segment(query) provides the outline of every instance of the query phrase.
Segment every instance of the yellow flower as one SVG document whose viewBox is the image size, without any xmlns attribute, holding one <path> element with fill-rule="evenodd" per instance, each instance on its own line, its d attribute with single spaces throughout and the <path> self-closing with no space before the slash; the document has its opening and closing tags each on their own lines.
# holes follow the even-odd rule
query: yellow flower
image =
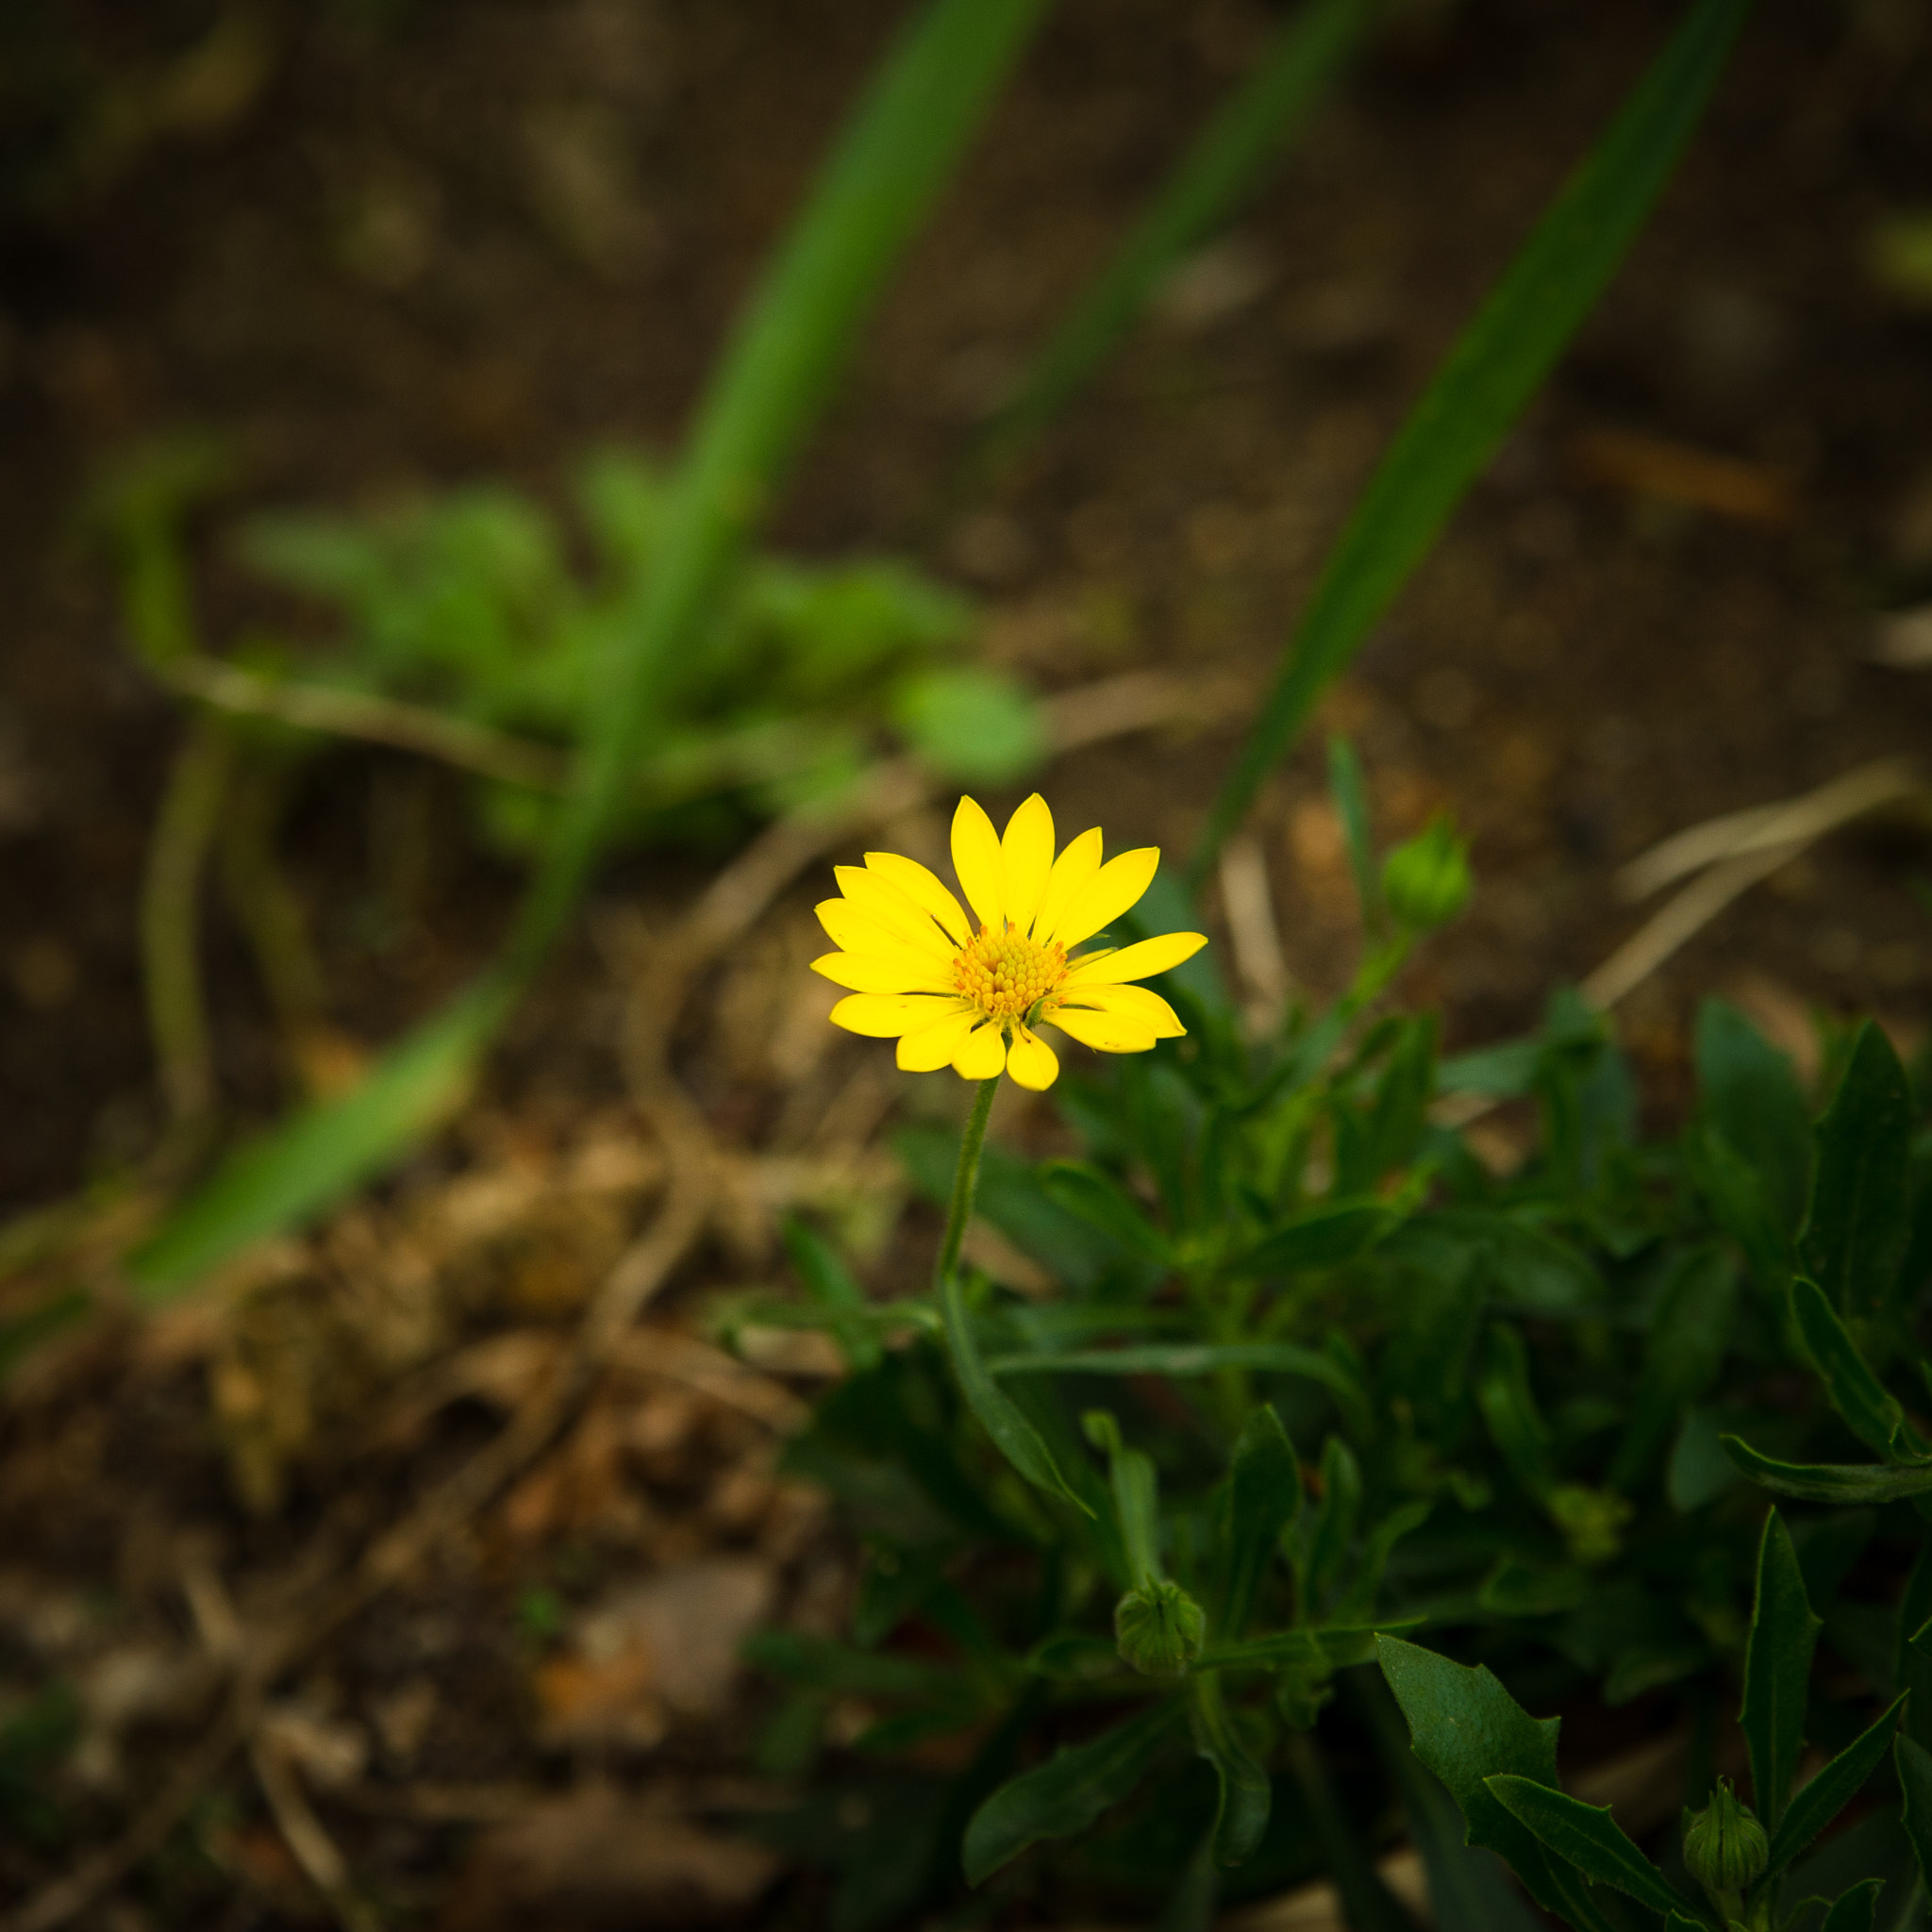
<svg viewBox="0 0 1932 1932">
<path fill-rule="evenodd" d="M 1048 806 L 1035 793 L 1015 810 L 1002 838 L 977 802 L 962 797 L 951 827 L 954 866 L 977 924 L 934 872 L 903 855 L 870 853 L 864 866 L 835 869 L 843 896 L 819 905 L 818 917 L 839 950 L 813 962 L 815 971 L 852 991 L 831 1012 L 834 1023 L 861 1035 L 897 1039 L 897 1064 L 908 1072 L 952 1068 L 967 1080 L 983 1081 L 1007 1071 L 1024 1087 L 1044 1091 L 1058 1077 L 1058 1059 L 1033 1029 L 1042 1022 L 1102 1052 L 1140 1052 L 1185 1031 L 1166 1001 L 1133 981 L 1181 964 L 1208 941 L 1200 934 L 1172 933 L 1121 948 L 1070 954 L 1138 903 L 1156 874 L 1158 848 L 1131 850 L 1103 864 L 1101 832 L 1091 828 L 1055 857 L 1054 826 Z"/>
</svg>

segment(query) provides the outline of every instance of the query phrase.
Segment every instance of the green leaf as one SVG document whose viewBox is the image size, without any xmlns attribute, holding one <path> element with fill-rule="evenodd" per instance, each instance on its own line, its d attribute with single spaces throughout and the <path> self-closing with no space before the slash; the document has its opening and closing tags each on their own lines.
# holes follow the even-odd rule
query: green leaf
<svg viewBox="0 0 1932 1932">
<path fill-rule="evenodd" d="M 1332 1434 L 1325 1440 L 1320 1467 L 1321 1493 L 1315 1508 L 1302 1523 L 1296 1541 L 1301 1553 L 1296 1594 L 1305 1615 L 1324 1604 L 1353 1545 L 1362 1503 L 1363 1480 L 1358 1460 L 1340 1437 Z"/>
<path fill-rule="evenodd" d="M 829 1243 L 806 1224 L 793 1217 L 787 1220 L 783 1231 L 784 1247 L 813 1306 L 825 1312 L 826 1324 L 853 1370 L 861 1372 L 877 1364 L 883 1352 L 873 1306 Z"/>
<path fill-rule="evenodd" d="M 1387 918 L 1372 840 L 1370 815 L 1359 760 L 1348 740 L 1336 734 L 1328 741 L 1328 766 L 1330 789 L 1344 835 L 1364 932 L 1373 936 L 1380 931 Z"/>
<path fill-rule="evenodd" d="M 1708 998 L 1700 1006 L 1695 1025 L 1694 1057 L 1702 1104 L 1711 1123 L 1757 1174 L 1778 1228 L 1788 1237 L 1796 1233 L 1808 1199 L 1813 1160 L 1813 1138 L 1808 1108 L 1789 1058 L 1770 1045 L 1738 1008 L 1722 999 Z"/>
<path fill-rule="evenodd" d="M 126 1272 L 140 1298 L 152 1306 L 183 1291 L 248 1244 L 303 1221 L 383 1170 L 398 1152 L 451 1118 L 468 1097 L 484 1051 L 513 1002 L 514 991 L 500 975 L 480 981 L 389 1051 L 354 1089 L 300 1111 L 266 1138 L 231 1155 L 129 1259 Z"/>
<path fill-rule="evenodd" d="M 1924 1446 L 1907 1425 L 1903 1409 L 1872 1373 L 1820 1286 L 1800 1275 L 1792 1281 L 1790 1296 L 1792 1314 L 1806 1346 L 1834 1405 L 1851 1430 L 1874 1452 L 1891 1460 L 1918 1459 Z"/>
<path fill-rule="evenodd" d="M 1635 238 L 1695 126 L 1748 8 L 1748 0 L 1699 0 L 1577 172 L 1570 178 L 1451 352 L 1366 490 L 1330 557 L 1269 698 L 1210 814 L 1190 869 L 1196 882 L 1204 876 L 1262 780 L 1289 748 L 1324 689 L 1353 657 L 1368 631 L 1430 548 L 1442 525 L 1593 306 Z"/>
<path fill-rule="evenodd" d="M 1292 1219 L 1229 1265 L 1234 1274 L 1270 1276 L 1341 1265 L 1364 1254 L 1401 1222 L 1402 1214 L 1374 1196 L 1330 1202 Z"/>
<path fill-rule="evenodd" d="M 1792 1795 L 1780 1824 L 1772 1835 L 1767 1876 L 1776 1874 L 1797 1857 L 1829 1824 L 1861 1788 L 1883 1758 L 1906 1698 L 1902 1696 L 1894 1700 L 1873 1724 L 1827 1763 Z"/>
<path fill-rule="evenodd" d="M 1820 1928 L 1820 1932 L 1873 1932 L 1876 1908 L 1884 1881 L 1878 1878 L 1868 1878 L 1856 1885 L 1832 1904 Z"/>
<path fill-rule="evenodd" d="M 1236 1443 L 1215 1508 L 1216 1580 L 1209 1605 L 1210 1629 L 1221 1639 L 1237 1639 L 1251 1620 L 1265 1573 L 1277 1549 L 1281 1535 L 1294 1521 L 1302 1507 L 1302 1487 L 1297 1455 L 1273 1407 L 1264 1406 L 1254 1410 Z"/>
<path fill-rule="evenodd" d="M 1013 396 L 987 428 L 977 461 L 982 475 L 1001 469 L 1065 403 L 1129 328 L 1164 276 L 1184 254 L 1226 221 L 1329 84 L 1377 8 L 1378 0 L 1313 0 L 1291 14 L 1253 73 L 1224 103 L 1070 314 L 1061 323 Z"/>
<path fill-rule="evenodd" d="M 1214 1766 L 1221 1788 L 1214 1829 L 1214 1855 L 1218 1865 L 1230 1866 L 1241 1863 L 1260 1841 L 1273 1805 L 1269 1777 L 1243 1744 L 1223 1700 L 1217 1677 L 1209 1672 L 1192 1677 L 1194 1738 L 1198 1753 Z"/>
<path fill-rule="evenodd" d="M 1399 1633 L 1419 1626 L 1422 1618 L 1391 1618 L 1370 1624 L 1302 1626 L 1216 1646 L 1203 1652 L 1194 1664 L 1198 1670 L 1244 1668 L 1331 1670 L 1355 1666 L 1374 1659 L 1377 1636 Z"/>
<path fill-rule="evenodd" d="M 1725 1434 L 1721 1439 L 1725 1452 L 1740 1470 L 1773 1491 L 1804 1500 L 1855 1507 L 1876 1506 L 1932 1491 L 1932 1467 L 1895 1468 L 1883 1465 L 1824 1464 L 1793 1465 L 1764 1457 L 1737 1437 Z"/>
<path fill-rule="evenodd" d="M 1091 1517 L 1093 1512 L 1065 1480 L 1041 1435 L 1014 1403 L 1001 1391 L 980 1356 L 965 1304 L 958 1272 L 955 1268 L 940 1283 L 939 1297 L 955 1372 L 971 1408 L 1005 1456 L 1020 1474 L 1044 1492 L 1061 1497 Z"/>
<path fill-rule="evenodd" d="M 1631 1420 L 1610 1471 L 1610 1487 L 1628 1491 L 1648 1469 L 1678 1424 L 1685 1408 L 1706 1391 L 1716 1376 L 1732 1332 L 1738 1272 L 1729 1255 L 1715 1243 L 1688 1248 L 1674 1258 L 1659 1292 L 1645 1346 L 1645 1364 Z"/>
<path fill-rule="evenodd" d="M 983 666 L 958 666 L 922 672 L 902 684 L 893 705 L 894 721 L 919 759 L 940 777 L 958 784 L 995 785 L 1007 784 L 1041 765 L 1050 751 L 1045 717 L 1034 697 L 1011 678 Z"/>
<path fill-rule="evenodd" d="M 1301 1376 L 1324 1384 L 1346 1405 L 1362 1401 L 1360 1385 L 1329 1356 L 1293 1344 L 1257 1342 L 1250 1343 L 1163 1343 L 1133 1344 L 1114 1349 L 1015 1352 L 989 1357 L 986 1367 L 998 1376 L 1058 1374 L 1129 1375 L 1158 1374 L 1188 1378 L 1216 1374 L 1225 1369 L 1242 1368 Z"/>
<path fill-rule="evenodd" d="M 1912 1845 L 1923 1881 L 1932 1889 L 1932 1753 L 1909 1737 L 1900 1733 L 1893 1744 L 1894 1763 L 1903 1796 L 1902 1824 Z"/>
<path fill-rule="evenodd" d="M 1499 1774 L 1484 1780 L 1492 1796 L 1548 1848 L 1574 1865 L 1591 1881 L 1614 1887 L 1661 1914 L 1682 1909 L 1688 1905 L 1614 1821 L 1608 1807 L 1593 1807 L 1522 1774 Z"/>
<path fill-rule="evenodd" d="M 1868 1019 L 1858 1030 L 1844 1075 L 1816 1131 L 1817 1162 L 1808 1217 L 1799 1243 L 1805 1265 L 1834 1307 L 1848 1318 L 1870 1318 L 1887 1311 L 1910 1233 L 1908 1174 L 1914 1111 L 1907 1074 L 1884 1030 Z"/>
<path fill-rule="evenodd" d="M 1767 1830 L 1774 1834 L 1784 1813 L 1801 1753 L 1811 1660 L 1821 1624 L 1810 1609 L 1795 1549 L 1775 1507 L 1767 1514 L 1760 1543 L 1753 1615 L 1746 1648 L 1743 1700 L 1740 1719 L 1750 1755 L 1756 1808 Z"/>
<path fill-rule="evenodd" d="M 1478 1405 L 1491 1437 L 1514 1476 L 1531 1495 L 1542 1500 L 1555 1491 L 1555 1473 L 1551 1463 L 1549 1436 L 1529 1387 L 1527 1353 L 1520 1334 L 1507 1324 L 1494 1323 L 1485 1338 L 1483 1364 L 1475 1385 Z"/>
<path fill-rule="evenodd" d="M 1039 1170 L 1040 1183 L 1047 1197 L 1097 1228 L 1129 1251 L 1165 1267 L 1172 1264 L 1172 1253 L 1166 1238 L 1153 1224 L 1139 1203 L 1113 1178 L 1087 1162 L 1051 1161 Z"/>
<path fill-rule="evenodd" d="M 961 1862 L 968 1883 L 976 1887 L 1036 1840 L 1078 1833 L 1132 1793 L 1167 1744 L 1185 1711 L 1181 1699 L 1170 1698 L 1084 1744 L 1061 1750 L 1046 1763 L 1007 1781 L 977 1808 L 965 1830 Z"/>
<path fill-rule="evenodd" d="M 1557 1892 L 1539 1840 L 1491 1790 L 1486 1780 L 1504 1774 L 1557 1788 L 1556 1745 L 1559 1721 L 1530 1719 L 1486 1666 L 1467 1667 L 1396 1638 L 1381 1635 L 1375 1643 L 1381 1670 L 1407 1723 L 1416 1757 L 1443 1783 L 1463 1813 L 1467 1843 L 1499 1852 L 1514 1868 L 1535 1898 L 1548 1909 L 1557 1909 Z"/>
</svg>

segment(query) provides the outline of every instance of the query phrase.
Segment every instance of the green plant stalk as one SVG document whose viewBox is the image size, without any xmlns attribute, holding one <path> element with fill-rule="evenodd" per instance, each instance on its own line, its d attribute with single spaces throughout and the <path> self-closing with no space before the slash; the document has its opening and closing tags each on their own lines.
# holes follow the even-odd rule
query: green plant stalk
<svg viewBox="0 0 1932 1932">
<path fill-rule="evenodd" d="M 996 479 L 1127 333 L 1166 274 L 1188 250 L 1226 222 L 1346 62 L 1383 0 L 1311 0 L 1283 25 L 1257 68 L 1222 107 L 1095 280 L 1053 335 L 1017 392 L 985 430 L 968 471 L 981 484 Z"/>
<path fill-rule="evenodd" d="M 1372 479 L 1331 554 L 1266 703 L 1213 808 L 1190 864 L 1189 882 L 1198 891 L 1268 773 L 1291 746 L 1324 690 L 1355 656 L 1374 624 L 1433 545 L 1441 529 L 1592 308 L 1641 229 L 1699 120 L 1751 0 L 1700 0 L 1619 111 L 1607 131 L 1563 189 L 1457 342 Z"/>
<path fill-rule="evenodd" d="M 1046 0 L 931 0 L 902 34 L 846 130 L 710 383 L 675 482 L 658 564 L 628 626 L 624 658 L 586 712 L 592 735 L 541 863 L 498 961 L 459 996 L 394 1045 L 357 1090 L 302 1112 L 229 1159 L 128 1264 L 137 1291 L 152 1298 L 181 1290 L 244 1245 L 322 1211 L 440 1124 L 469 1091 L 483 1055 L 563 930 L 612 824 L 626 804 L 652 718 L 669 675 L 829 392 L 866 316 L 1043 10 Z"/>
<path fill-rule="evenodd" d="M 965 1232 L 972 1217 L 985 1140 L 1001 1076 L 996 1076 L 979 1083 L 962 1138 L 950 1197 L 949 1212 L 934 1271 L 935 1289 L 942 1292 L 957 1272 Z"/>
<path fill-rule="evenodd" d="M 211 1114 L 215 1097 L 208 1033 L 197 944 L 200 884 L 227 791 L 235 749 L 233 730 L 225 721 L 199 712 L 193 716 L 169 776 L 151 840 L 142 887 L 141 924 L 142 964 L 150 1030 L 169 1110 L 177 1127 L 197 1126 Z"/>
</svg>

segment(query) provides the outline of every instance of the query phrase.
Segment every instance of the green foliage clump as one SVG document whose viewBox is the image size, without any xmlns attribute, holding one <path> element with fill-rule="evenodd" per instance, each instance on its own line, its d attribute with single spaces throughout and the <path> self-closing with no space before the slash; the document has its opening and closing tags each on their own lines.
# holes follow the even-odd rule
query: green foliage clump
<svg viewBox="0 0 1932 1932">
<path fill-rule="evenodd" d="M 850 1367 L 790 1453 L 793 1469 L 832 1490 L 868 1557 L 849 1638 L 758 1653 L 789 1690 L 790 1750 L 841 1699 L 875 1713 L 825 1789 L 858 1790 L 874 1762 L 900 1768 L 896 1802 L 918 1856 L 842 1867 L 836 1921 L 856 1932 L 938 1907 L 964 1881 L 1039 1908 L 1164 1888 L 1176 1913 L 1331 1871 L 1357 1925 L 1403 1923 L 1372 1856 L 1400 1807 L 1428 1859 L 1440 1923 L 1454 1932 L 1529 1924 L 1479 1850 L 1499 1853 L 1543 1907 L 1591 1932 L 1621 1922 L 1606 1886 L 1688 1925 L 1712 1924 L 1707 1884 L 1736 1924 L 1771 1928 L 1810 1890 L 1845 1884 L 1807 1849 L 1890 1751 L 1906 1690 L 1932 1650 L 1932 1562 L 1893 1607 L 1884 1578 L 1924 1538 L 1907 1498 L 1932 1492 L 1932 1450 L 1865 1357 L 1916 1364 L 1912 1322 L 1932 1271 L 1932 1136 L 1910 1081 L 1875 1027 L 1851 1041 L 1835 1099 L 1819 1121 L 1790 1065 L 1732 1007 L 1708 1002 L 1696 1026 L 1697 1103 L 1671 1134 L 1641 1131 L 1634 1079 L 1600 1015 L 1560 994 L 1533 1039 L 1444 1059 L 1433 1015 L 1381 1011 L 1378 993 L 1450 899 L 1389 891 L 1345 746 L 1334 760 L 1344 823 L 1360 845 L 1365 958 L 1344 996 L 1253 1038 L 1203 956 L 1167 978 L 1188 1034 L 1054 1090 L 1069 1153 L 1037 1164 L 993 1143 L 982 1160 L 978 1211 L 1055 1283 L 1021 1295 L 980 1272 L 931 1302 L 872 1303 L 816 1236 L 793 1230 L 808 1299 L 756 1311 L 833 1333 Z M 1548 1707 L 1648 1705 L 1704 1735 L 1740 1687 L 1754 1799 L 1747 1814 L 1694 1752 L 1683 1797 L 1701 1811 L 1671 1877 L 1601 1811 L 1562 1792 Z M 1509 1105 L 1530 1145 L 1498 1172 L 1448 1123 L 1491 1101 Z M 942 1130 L 912 1128 L 899 1144 L 921 1191 L 946 1199 L 954 1143 Z M 1884 1459 L 1864 1469 L 1784 1459 L 1848 1429 Z M 1914 1740 L 1902 1734 L 1895 1775 L 1932 1816 L 1932 1759 Z M 1747 1474 L 1811 1501 L 1865 1507 L 1769 1519 Z M 1456 879 L 1465 858 L 1446 826 L 1419 840 L 1429 879 Z M 1792 1403 L 1791 1369 L 1815 1361 L 1839 1413 Z M 1847 1673 L 1812 1674 L 1820 1629 Z M 1798 1782 L 1807 1742 L 1827 1752 L 1826 1771 Z M 841 1867 L 834 1834 L 808 1853 Z M 1801 1267 L 1837 1282 L 1836 1307 Z"/>
</svg>

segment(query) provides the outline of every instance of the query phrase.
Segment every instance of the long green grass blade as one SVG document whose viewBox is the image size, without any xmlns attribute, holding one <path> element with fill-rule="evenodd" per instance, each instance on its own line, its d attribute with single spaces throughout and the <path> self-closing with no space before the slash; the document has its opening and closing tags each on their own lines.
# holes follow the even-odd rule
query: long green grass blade
<svg viewBox="0 0 1932 1932">
<path fill-rule="evenodd" d="M 1384 0 L 1310 0 L 1285 24 L 1254 73 L 1222 107 L 1127 237 L 1048 342 L 1015 393 L 988 426 L 970 467 L 985 479 L 1008 466 L 1127 333 L 1168 272 L 1191 249 L 1226 222 L 1342 68 Z"/>
<path fill-rule="evenodd" d="M 1635 89 L 1600 142 L 1569 181 L 1454 347 L 1370 483 L 1333 551 L 1291 642 L 1282 671 L 1213 808 L 1190 870 L 1198 886 L 1270 770 L 1291 745 L 1324 689 L 1350 661 L 1372 625 L 1425 555 L 1444 523 L 1590 311 L 1641 227 L 1701 116 L 1751 0 L 1700 0 Z"/>
<path fill-rule="evenodd" d="M 391 1049 L 353 1091 L 301 1110 L 260 1141 L 236 1151 L 128 1261 L 129 1277 L 140 1298 L 155 1303 L 181 1291 L 253 1241 L 266 1238 L 325 1208 L 342 1193 L 381 1172 L 398 1152 L 449 1120 L 468 1096 L 483 1056 L 514 1000 L 513 990 L 500 974 L 474 986 Z"/>
<path fill-rule="evenodd" d="M 608 682 L 590 709 L 576 783 L 520 912 L 501 965 L 479 991 L 464 997 L 391 1050 L 352 1093 L 299 1115 L 226 1163 L 135 1258 L 136 1281 L 148 1295 L 181 1288 L 248 1243 L 311 1216 L 381 1171 L 442 1120 L 574 908 L 600 848 L 627 799 L 667 670 L 684 649 L 824 404 L 892 268 L 915 234 L 1045 5 L 1045 0 L 931 0 L 903 32 L 841 138 L 811 196 L 721 360 L 701 408 L 674 488 L 660 566 L 653 575 Z"/>
</svg>

